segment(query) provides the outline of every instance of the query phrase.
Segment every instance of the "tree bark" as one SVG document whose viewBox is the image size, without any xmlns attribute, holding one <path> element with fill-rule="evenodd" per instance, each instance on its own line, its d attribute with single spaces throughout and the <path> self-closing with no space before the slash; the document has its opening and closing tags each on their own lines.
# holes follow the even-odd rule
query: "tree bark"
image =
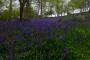
<svg viewBox="0 0 90 60">
<path fill-rule="evenodd" d="M 24 8 L 25 5 L 28 0 L 19 0 L 20 4 L 20 20 L 22 21 L 23 20 L 23 16 Z"/>
<path fill-rule="evenodd" d="M 20 20 L 24 19 L 23 18 L 23 10 L 24 8 L 21 4 L 20 7 Z"/>
<path fill-rule="evenodd" d="M 12 16 L 12 0 L 10 0 L 9 12 L 9 17 L 11 20 Z"/>
<path fill-rule="evenodd" d="M 43 3 L 42 5 L 42 0 L 41 0 L 40 4 L 41 2 L 40 6 L 41 4 L 41 17 L 43 15 L 42 12 L 44 11 L 42 9 L 43 5 L 42 7 Z"/>
</svg>

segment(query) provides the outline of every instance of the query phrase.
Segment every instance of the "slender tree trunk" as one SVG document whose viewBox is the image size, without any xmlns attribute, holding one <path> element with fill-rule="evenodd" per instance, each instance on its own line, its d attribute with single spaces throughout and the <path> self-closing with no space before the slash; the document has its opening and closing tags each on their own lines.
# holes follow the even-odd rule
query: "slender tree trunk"
<svg viewBox="0 0 90 60">
<path fill-rule="evenodd" d="M 23 12 L 24 8 L 22 3 L 20 6 L 20 20 L 24 19 L 23 18 Z"/>
<path fill-rule="evenodd" d="M 12 0 L 10 0 L 9 12 L 9 17 L 11 20 L 12 16 Z"/>
<path fill-rule="evenodd" d="M 43 9 L 42 11 L 43 7 L 42 9 L 43 5 L 42 7 L 43 3 L 42 5 L 42 0 L 41 1 L 40 3 L 41 7 L 41 17 L 43 14 Z"/>
<path fill-rule="evenodd" d="M 59 7 L 58 2 L 60 1 L 57 0 L 56 3 L 57 1 L 56 5 L 57 17 L 59 16 Z"/>
<path fill-rule="evenodd" d="M 20 20 L 24 19 L 23 18 L 24 7 L 26 2 L 28 1 L 25 0 L 19 0 L 20 4 Z"/>
<path fill-rule="evenodd" d="M 88 1 L 88 5 L 89 11 L 90 13 L 90 1 Z"/>
<path fill-rule="evenodd" d="M 40 0 L 36 0 L 38 1 L 38 14 L 40 15 L 41 14 L 40 9 L 41 11 Z"/>
<path fill-rule="evenodd" d="M 23 13 L 24 19 L 28 19 L 30 14 L 30 5 L 29 0 L 27 0 L 26 4 L 26 8 L 25 6 Z"/>
</svg>

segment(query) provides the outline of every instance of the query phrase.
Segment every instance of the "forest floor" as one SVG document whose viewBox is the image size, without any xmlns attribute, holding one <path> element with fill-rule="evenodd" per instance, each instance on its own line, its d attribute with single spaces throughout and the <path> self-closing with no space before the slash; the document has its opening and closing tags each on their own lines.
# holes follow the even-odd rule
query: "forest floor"
<svg viewBox="0 0 90 60">
<path fill-rule="evenodd" d="M 34 59 L 41 60 L 39 59 L 44 60 L 56 60 L 63 59 L 61 60 L 67 59 L 72 60 L 76 59 L 74 60 L 89 60 L 90 58 L 90 22 L 89 17 L 84 19 L 82 16 L 82 18 L 80 17 L 79 19 L 75 17 L 76 18 L 71 19 L 71 18 L 66 16 L 66 17 L 47 18 L 42 18 L 38 19 L 34 18 L 33 20 L 29 22 L 30 21 L 19 22 L 21 21 L 0 21 L 0 59 L 4 59 L 5 60 L 9 59 L 14 60 L 14 59 L 19 60 L 23 60 L 21 59 L 28 60 L 36 60 Z"/>
</svg>

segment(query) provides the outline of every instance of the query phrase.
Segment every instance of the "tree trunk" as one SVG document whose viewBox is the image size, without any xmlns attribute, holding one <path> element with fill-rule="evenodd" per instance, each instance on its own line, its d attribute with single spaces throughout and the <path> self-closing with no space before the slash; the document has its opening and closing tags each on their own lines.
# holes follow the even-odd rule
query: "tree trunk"
<svg viewBox="0 0 90 60">
<path fill-rule="evenodd" d="M 10 0 L 9 12 L 9 17 L 11 20 L 12 16 L 12 0 Z"/>
<path fill-rule="evenodd" d="M 26 18 L 29 18 L 30 12 L 30 8 L 29 10 L 30 6 L 29 0 L 28 0 L 26 4 Z"/>
<path fill-rule="evenodd" d="M 27 0 L 19 0 L 20 4 L 20 20 L 24 19 L 23 18 L 23 14 L 24 8 L 26 1 Z"/>
<path fill-rule="evenodd" d="M 43 15 L 42 12 L 43 14 L 42 6 L 43 8 L 42 4 L 43 6 L 42 1 L 43 0 L 41 0 L 40 4 L 41 2 L 40 6 L 41 4 L 41 16 Z"/>
<path fill-rule="evenodd" d="M 23 10 L 24 8 L 22 3 L 20 6 L 20 20 L 24 19 L 23 18 Z"/>
</svg>

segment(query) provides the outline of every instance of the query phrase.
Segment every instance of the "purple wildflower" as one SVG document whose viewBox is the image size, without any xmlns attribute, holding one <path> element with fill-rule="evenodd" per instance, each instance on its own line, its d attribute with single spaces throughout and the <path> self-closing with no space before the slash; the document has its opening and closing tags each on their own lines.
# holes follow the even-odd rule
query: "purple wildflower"
<svg viewBox="0 0 90 60">
<path fill-rule="evenodd" d="M 68 59 L 69 51 L 69 49 L 68 48 L 64 48 L 63 53 L 61 55 L 61 59 L 63 60 Z"/>
</svg>

